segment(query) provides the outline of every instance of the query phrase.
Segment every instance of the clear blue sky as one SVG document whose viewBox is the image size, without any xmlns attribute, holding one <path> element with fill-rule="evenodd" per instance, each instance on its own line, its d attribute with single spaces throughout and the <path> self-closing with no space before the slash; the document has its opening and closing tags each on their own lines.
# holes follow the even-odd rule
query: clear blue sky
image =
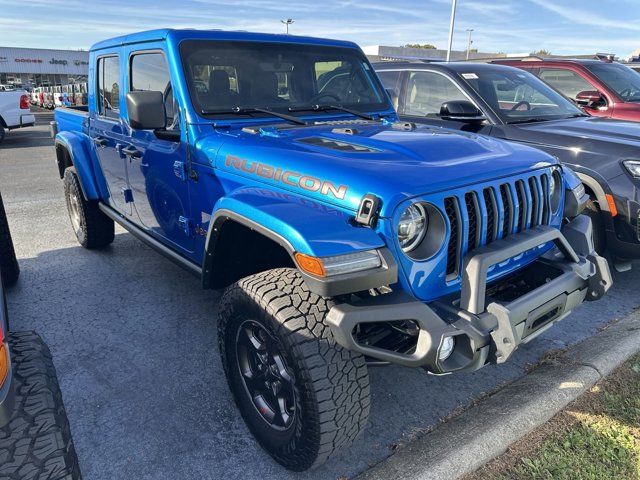
<svg viewBox="0 0 640 480">
<path fill-rule="evenodd" d="M 0 45 L 54 48 L 88 48 L 92 43 L 108 37 L 139 30 L 163 27 L 236 29 L 267 32 L 282 32 L 284 27 L 279 20 L 290 16 L 295 20 L 290 33 L 354 40 L 361 45 L 399 45 L 407 43 L 433 43 L 439 48 L 446 48 L 451 0 L 300 0 L 293 2 L 272 0 L 0 0 Z M 466 49 L 466 28 L 473 28 L 474 47 L 482 51 L 527 52 L 543 48 L 558 54 L 609 52 L 625 57 L 640 46 L 640 0 L 459 0 L 454 49 Z"/>
</svg>

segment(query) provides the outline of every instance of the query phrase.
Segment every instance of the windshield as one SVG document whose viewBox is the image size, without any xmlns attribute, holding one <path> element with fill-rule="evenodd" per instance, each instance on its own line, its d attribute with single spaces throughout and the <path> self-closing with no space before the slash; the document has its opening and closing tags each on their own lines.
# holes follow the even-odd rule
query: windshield
<svg viewBox="0 0 640 480">
<path fill-rule="evenodd" d="M 390 109 L 387 98 L 364 55 L 357 50 L 349 48 L 256 42 L 229 42 L 196 40 L 183 42 L 180 47 L 185 74 L 192 101 L 197 111 L 202 115 L 223 118 L 234 110 L 238 113 L 253 116 L 264 116 L 264 112 L 249 112 L 249 107 L 285 112 L 311 113 L 311 106 L 322 105 L 348 107 L 362 111 L 377 111 Z"/>
<path fill-rule="evenodd" d="M 640 74 L 632 69 L 617 63 L 604 63 L 588 64 L 585 66 L 604 83 L 611 89 L 617 93 L 624 101 L 635 102 L 640 102 Z"/>
<path fill-rule="evenodd" d="M 500 69 L 491 70 L 480 69 L 476 71 L 460 72 L 465 81 L 472 87 L 505 123 L 523 123 L 529 121 L 551 120 L 585 115 L 577 106 L 530 73 L 515 69 Z"/>
</svg>

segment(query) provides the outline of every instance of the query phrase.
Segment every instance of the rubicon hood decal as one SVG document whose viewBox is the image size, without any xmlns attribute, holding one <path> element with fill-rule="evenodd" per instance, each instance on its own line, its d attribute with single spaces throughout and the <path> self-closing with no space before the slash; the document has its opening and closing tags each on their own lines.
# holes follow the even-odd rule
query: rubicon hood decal
<svg viewBox="0 0 640 480">
<path fill-rule="evenodd" d="M 225 165 L 249 174 L 255 175 L 264 179 L 303 189 L 310 192 L 318 192 L 326 196 L 332 197 L 339 200 L 344 200 L 346 196 L 348 189 L 347 185 L 337 185 L 329 181 L 318 178 L 314 176 L 289 170 L 285 170 L 263 163 L 244 159 L 231 155 L 227 155 L 225 161 Z"/>
</svg>

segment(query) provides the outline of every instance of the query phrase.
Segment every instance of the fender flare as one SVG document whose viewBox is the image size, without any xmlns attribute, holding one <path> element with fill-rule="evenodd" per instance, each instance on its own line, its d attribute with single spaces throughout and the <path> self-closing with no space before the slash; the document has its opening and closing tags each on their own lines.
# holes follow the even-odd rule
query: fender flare
<svg viewBox="0 0 640 480">
<path fill-rule="evenodd" d="M 85 135 L 72 132 L 60 132 L 55 136 L 56 156 L 59 147 L 67 151 L 72 164 L 75 168 L 79 178 L 83 194 L 86 200 L 100 200 L 106 190 L 105 183 L 101 186 L 96 177 L 93 165 L 93 153 L 89 145 L 89 137 Z M 60 158 L 56 158 L 62 175 L 63 171 L 60 164 Z"/>
<path fill-rule="evenodd" d="M 607 184 L 604 179 L 599 180 L 592 174 L 596 172 L 587 173 L 583 171 L 575 171 L 576 174 L 580 179 L 596 196 L 601 210 L 611 213 L 608 200 L 607 202 L 606 194 L 612 194 Z"/>
<path fill-rule="evenodd" d="M 306 198 L 287 193 L 261 188 L 248 187 L 240 189 L 221 199 L 215 205 L 207 233 L 203 263 L 203 286 L 209 289 L 217 251 L 216 246 L 223 224 L 228 221 L 235 221 L 263 235 L 279 245 L 288 252 L 295 264 L 294 253 L 301 253 L 317 257 L 321 257 L 346 254 L 364 250 L 376 250 L 388 252 L 383 241 L 373 229 L 351 225 L 347 214 Z M 373 288 L 393 283 L 397 280 L 397 266 L 391 255 L 384 255 L 383 264 L 384 275 L 376 275 L 376 270 L 365 273 L 373 285 L 361 289 Z M 312 278 L 305 278 L 311 289 L 325 296 L 332 296 L 337 290 L 318 285 Z M 353 285 L 362 286 L 354 278 Z M 346 283 L 342 282 L 340 290 L 346 288 Z"/>
</svg>

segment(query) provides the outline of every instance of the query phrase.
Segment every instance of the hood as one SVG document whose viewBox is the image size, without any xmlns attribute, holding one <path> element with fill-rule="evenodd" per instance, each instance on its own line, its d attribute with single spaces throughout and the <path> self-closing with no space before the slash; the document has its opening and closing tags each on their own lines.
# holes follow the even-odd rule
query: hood
<svg viewBox="0 0 640 480">
<path fill-rule="evenodd" d="M 581 117 L 520 125 L 512 127 L 519 132 L 509 138 L 539 145 L 557 146 L 562 150 L 568 150 L 569 162 L 595 169 L 602 174 L 604 178 L 610 179 L 621 174 L 619 161 L 623 159 L 640 159 L 640 123 L 614 120 L 595 117 Z"/>
<path fill-rule="evenodd" d="M 556 160 L 543 152 L 523 146 L 479 135 L 423 126 L 411 131 L 398 130 L 388 125 L 366 122 L 353 122 L 347 125 L 338 123 L 292 128 L 255 127 L 229 132 L 215 158 L 216 168 L 281 188 L 350 210 L 355 212 L 364 194 L 374 194 L 383 200 L 382 216 L 389 216 L 397 204 L 407 198 L 505 177 L 555 164 Z"/>
</svg>

